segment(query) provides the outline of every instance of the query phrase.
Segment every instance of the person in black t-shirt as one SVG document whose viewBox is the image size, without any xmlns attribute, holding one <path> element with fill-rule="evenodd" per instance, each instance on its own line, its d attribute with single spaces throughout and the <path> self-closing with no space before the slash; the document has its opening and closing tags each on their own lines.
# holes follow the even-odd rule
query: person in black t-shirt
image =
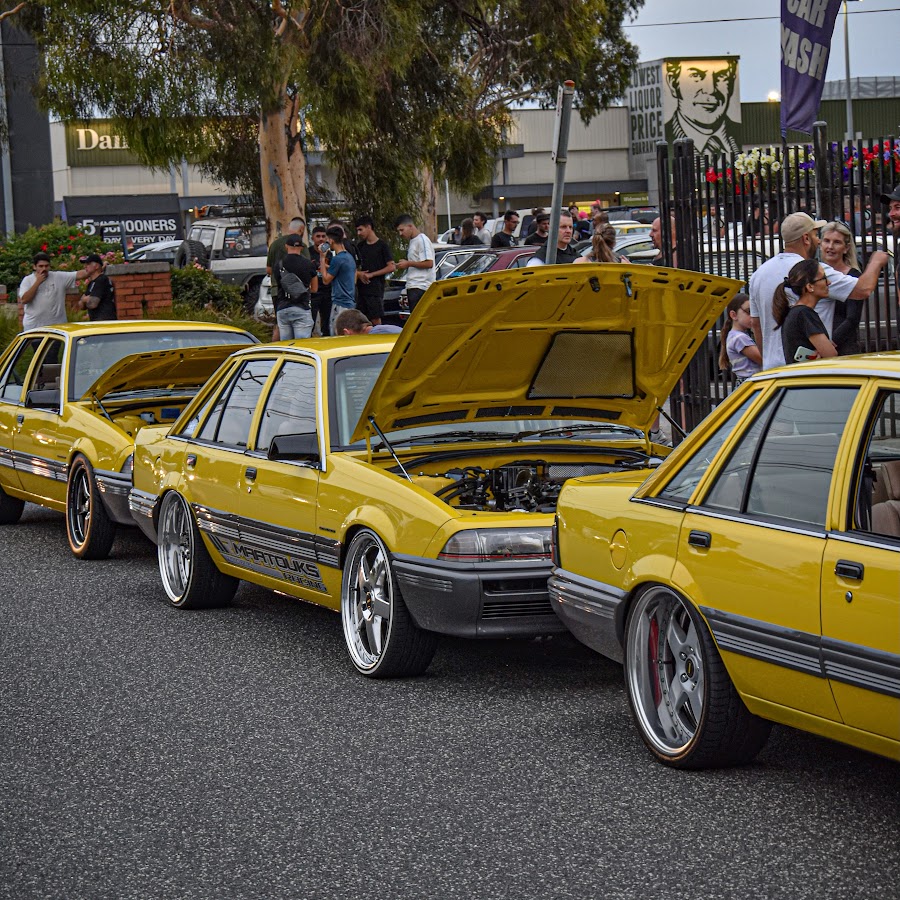
<svg viewBox="0 0 900 900">
<path fill-rule="evenodd" d="M 535 216 L 536 230 L 525 239 L 524 244 L 528 246 L 545 244 L 549 237 L 550 217 L 550 213 L 542 212 Z"/>
<path fill-rule="evenodd" d="M 564 264 L 575 263 L 580 257 L 573 247 L 573 240 L 574 228 L 572 219 L 568 212 L 560 213 L 556 258 L 556 264 Z M 545 265 L 548 246 L 547 242 L 540 246 L 535 254 L 526 265 L 530 267 Z"/>
<path fill-rule="evenodd" d="M 785 279 L 775 290 L 772 305 L 773 316 L 781 333 L 785 359 L 788 364 L 809 359 L 833 357 L 837 355 L 837 350 L 815 308 L 819 301 L 829 297 L 828 278 L 820 263 L 814 259 L 807 259 L 795 264 Z M 792 307 L 787 293 L 788 288 L 799 298 Z"/>
<path fill-rule="evenodd" d="M 322 336 L 330 336 L 331 296 L 331 286 L 323 284 L 322 279 L 317 279 L 318 290 L 312 292 L 311 309 L 313 321 L 318 317 L 320 325 L 320 332 Z M 322 256 L 325 257 L 327 267 L 332 255 L 324 226 L 317 226 L 312 230 L 313 245 L 309 248 L 310 258 L 318 273 Z"/>
<path fill-rule="evenodd" d="M 376 326 L 381 324 L 383 313 L 383 303 L 386 276 L 394 272 L 396 268 L 390 246 L 375 233 L 373 219 L 367 215 L 356 219 L 355 226 L 359 239 L 356 245 L 357 257 L 357 294 L 356 307 Z"/>
<path fill-rule="evenodd" d="M 289 234 L 285 240 L 286 256 L 276 264 L 280 287 L 275 300 L 276 315 L 280 340 L 303 339 L 311 336 L 314 324 L 311 312 L 311 298 L 318 286 L 317 272 L 312 262 L 301 255 L 305 246 L 299 234 Z M 307 290 L 295 296 L 291 294 L 287 275 L 295 275 Z"/>
<path fill-rule="evenodd" d="M 503 249 L 518 246 L 518 241 L 514 234 L 516 228 L 519 222 L 519 215 L 513 210 L 507 210 L 504 214 L 504 222 L 502 231 L 495 234 L 492 239 L 490 245 L 492 249 L 498 248 Z"/>
<path fill-rule="evenodd" d="M 117 313 L 115 299 L 114 287 L 109 277 L 103 274 L 103 260 L 98 254 L 91 254 L 80 258 L 87 276 L 88 282 L 85 292 L 78 302 L 80 308 L 86 310 L 90 321 L 100 321 L 117 320 Z"/>
</svg>

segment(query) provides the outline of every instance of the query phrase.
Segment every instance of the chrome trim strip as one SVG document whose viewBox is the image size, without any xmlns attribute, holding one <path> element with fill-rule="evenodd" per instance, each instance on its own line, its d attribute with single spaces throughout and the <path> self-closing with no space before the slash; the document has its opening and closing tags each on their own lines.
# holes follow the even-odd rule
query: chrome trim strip
<svg viewBox="0 0 900 900">
<path fill-rule="evenodd" d="M 603 619 L 614 620 L 616 609 L 626 596 L 624 590 L 580 576 L 557 567 L 548 581 L 548 589 L 551 599 L 562 605 L 568 605 Z"/>
<path fill-rule="evenodd" d="M 57 481 L 67 482 L 68 464 L 65 462 L 39 457 L 19 451 L 10 451 L 13 459 L 13 467 L 18 471 L 27 473 Z"/>
<path fill-rule="evenodd" d="M 15 468 L 14 455 L 12 450 L 4 447 L 0 447 L 0 466 Z"/>
<path fill-rule="evenodd" d="M 900 699 L 900 655 L 895 654 L 841 641 L 823 636 L 822 643 L 822 653 L 826 674 L 833 680 Z"/>
<path fill-rule="evenodd" d="M 141 491 L 133 488 L 129 493 L 128 497 L 129 501 L 129 508 L 132 514 L 143 516 L 152 520 L 157 499 L 156 495 Z"/>
<path fill-rule="evenodd" d="M 782 524 L 768 519 L 730 513 L 720 512 L 707 507 L 687 506 L 684 513 L 692 513 L 724 521 L 737 522 L 789 533 L 816 537 L 824 539 L 828 536 L 824 529 L 820 530 L 813 530 Z"/>
<path fill-rule="evenodd" d="M 826 677 L 823 669 L 820 650 L 821 640 L 820 636 L 725 612 L 707 607 L 700 607 L 701 611 L 709 623 L 715 639 L 721 649 L 820 677 Z"/>
<path fill-rule="evenodd" d="M 829 532 L 827 536 L 830 539 L 858 546 L 887 550 L 896 552 L 900 551 L 900 547 L 897 543 L 898 539 L 894 538 L 892 543 L 888 543 L 891 539 L 886 535 L 879 534 L 862 531 L 856 532 Z"/>
<path fill-rule="evenodd" d="M 267 558 L 274 557 L 316 562 L 336 568 L 338 562 L 340 545 L 338 541 L 244 517 L 192 503 L 191 507 L 195 514 L 199 529 L 213 537 L 222 554 L 235 564 L 271 574 L 267 569 L 255 569 L 244 555 L 238 555 L 235 548 L 226 548 L 225 539 L 245 546 L 248 552 Z"/>
</svg>

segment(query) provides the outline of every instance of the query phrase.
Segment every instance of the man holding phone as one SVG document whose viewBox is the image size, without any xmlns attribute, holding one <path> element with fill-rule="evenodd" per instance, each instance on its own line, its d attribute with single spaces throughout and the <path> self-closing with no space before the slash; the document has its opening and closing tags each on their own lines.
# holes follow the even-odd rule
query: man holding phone
<svg viewBox="0 0 900 900">
<path fill-rule="evenodd" d="M 18 298 L 24 305 L 23 330 L 67 322 L 65 298 L 67 293 L 74 290 L 77 282 L 88 275 L 86 268 L 75 272 L 50 271 L 50 257 L 47 253 L 39 252 L 33 258 L 33 273 L 26 276 L 22 280 L 19 287 Z"/>
</svg>

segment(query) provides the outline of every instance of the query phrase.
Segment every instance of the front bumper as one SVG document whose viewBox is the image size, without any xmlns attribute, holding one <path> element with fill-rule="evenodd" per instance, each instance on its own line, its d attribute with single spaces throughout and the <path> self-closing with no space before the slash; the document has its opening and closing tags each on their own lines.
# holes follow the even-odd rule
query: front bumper
<svg viewBox="0 0 900 900">
<path fill-rule="evenodd" d="M 550 602 L 556 614 L 578 640 L 605 656 L 618 662 L 623 662 L 623 650 L 620 638 L 626 592 L 613 586 L 605 584 L 556 568 L 549 580 L 548 586 Z"/>
<path fill-rule="evenodd" d="M 129 508 L 129 493 L 132 487 L 132 476 L 116 472 L 94 470 L 95 480 L 103 503 L 111 519 L 119 525 L 133 525 L 134 521 Z"/>
<path fill-rule="evenodd" d="M 525 637 L 566 631 L 550 605 L 546 582 L 553 566 L 547 561 L 521 561 L 514 563 L 460 563 L 394 554 L 394 569 L 405 603 L 417 625 L 424 629 L 453 636 L 494 638 L 520 636 Z"/>
</svg>

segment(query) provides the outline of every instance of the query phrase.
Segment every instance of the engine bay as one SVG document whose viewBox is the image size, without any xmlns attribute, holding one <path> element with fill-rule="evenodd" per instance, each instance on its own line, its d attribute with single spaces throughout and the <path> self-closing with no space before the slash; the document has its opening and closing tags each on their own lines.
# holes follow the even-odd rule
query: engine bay
<svg viewBox="0 0 900 900">
<path fill-rule="evenodd" d="M 571 478 L 622 471 L 625 466 L 613 463 L 561 463 L 538 459 L 521 459 L 488 468 L 476 465 L 450 468 L 436 474 L 410 473 L 412 482 L 434 494 L 438 498 L 457 508 L 482 511 L 529 512 L 551 513 L 555 511 L 559 494 L 565 481 Z"/>
</svg>

